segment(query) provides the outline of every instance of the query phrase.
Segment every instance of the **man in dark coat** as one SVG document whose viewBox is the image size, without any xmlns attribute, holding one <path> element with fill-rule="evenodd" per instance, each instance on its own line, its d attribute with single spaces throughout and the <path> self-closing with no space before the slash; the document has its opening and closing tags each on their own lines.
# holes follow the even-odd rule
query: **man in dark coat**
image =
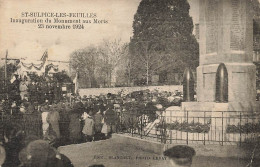
<svg viewBox="0 0 260 167">
<path fill-rule="evenodd" d="M 81 137 L 81 124 L 80 120 L 81 116 L 76 109 L 72 109 L 70 113 L 69 114 L 69 129 L 70 139 L 72 143 L 78 143 L 81 139 L 82 135 Z"/>
<path fill-rule="evenodd" d="M 115 111 L 113 109 L 113 104 L 109 103 L 111 104 L 108 104 L 108 108 L 104 113 L 104 124 L 102 128 L 102 131 L 100 131 L 106 135 L 106 136 L 111 134 L 116 131 L 117 116 Z"/>
<path fill-rule="evenodd" d="M 36 86 L 34 81 L 31 81 L 33 82 L 29 85 L 30 97 L 30 102 L 31 102 L 33 103 L 37 101 L 37 86 Z"/>
<path fill-rule="evenodd" d="M 10 93 L 10 98 L 12 101 L 16 101 L 19 105 L 21 100 L 19 85 L 20 87 L 20 81 L 17 74 L 16 76 L 15 74 L 15 80 L 11 83 L 9 88 L 8 90 Z"/>
<path fill-rule="evenodd" d="M 48 99 L 51 105 L 53 103 L 54 99 L 54 90 L 53 83 L 48 83 L 48 94 L 47 92 Z"/>
</svg>

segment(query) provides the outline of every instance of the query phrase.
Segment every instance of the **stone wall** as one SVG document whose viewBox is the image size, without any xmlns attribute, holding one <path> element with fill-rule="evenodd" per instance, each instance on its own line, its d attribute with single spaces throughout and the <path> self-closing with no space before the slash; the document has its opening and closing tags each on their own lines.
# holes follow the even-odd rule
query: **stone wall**
<svg viewBox="0 0 260 167">
<path fill-rule="evenodd" d="M 158 90 L 160 93 L 161 91 L 174 92 L 176 90 L 180 91 L 181 93 L 183 90 L 183 86 L 181 85 L 169 85 L 165 86 L 154 86 L 136 87 L 124 87 L 106 88 L 93 88 L 83 89 L 79 89 L 79 92 L 80 96 L 89 95 L 96 95 L 111 93 L 116 94 L 121 91 L 123 91 L 128 94 L 129 93 L 134 92 L 132 91 L 137 91 L 149 89 L 150 91 L 154 90 Z"/>
</svg>

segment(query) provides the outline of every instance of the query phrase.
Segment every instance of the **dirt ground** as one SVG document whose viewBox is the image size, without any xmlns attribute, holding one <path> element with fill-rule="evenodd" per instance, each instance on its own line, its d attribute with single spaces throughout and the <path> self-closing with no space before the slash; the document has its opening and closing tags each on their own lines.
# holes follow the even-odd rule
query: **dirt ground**
<svg viewBox="0 0 260 167">
<path fill-rule="evenodd" d="M 169 166 L 169 162 L 167 158 L 161 155 L 144 151 L 130 145 L 121 144 L 117 143 L 117 140 L 115 138 L 101 141 L 90 142 L 81 144 L 77 144 L 59 147 L 60 152 L 64 154 L 70 158 L 75 167 L 87 167 L 94 164 L 102 164 L 106 167 L 133 167 L 137 166 L 146 167 L 165 167 Z M 240 159 L 236 158 L 226 158 L 210 157 L 194 156 L 192 167 L 246 167 L 251 160 Z M 260 166 L 260 162 L 255 161 L 253 166 L 258 167 Z"/>
</svg>

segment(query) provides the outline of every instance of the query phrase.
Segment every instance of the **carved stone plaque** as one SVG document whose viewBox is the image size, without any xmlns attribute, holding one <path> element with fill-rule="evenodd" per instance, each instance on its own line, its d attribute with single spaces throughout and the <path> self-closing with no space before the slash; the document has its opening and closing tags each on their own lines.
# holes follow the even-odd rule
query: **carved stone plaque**
<svg viewBox="0 0 260 167">
<path fill-rule="evenodd" d="M 206 2 L 208 3 L 206 10 L 206 46 L 206 53 L 210 53 L 217 52 L 218 44 L 218 26 L 217 22 L 218 18 L 218 14 L 217 7 L 216 7 L 218 4 L 217 0 L 211 0 Z"/>
<path fill-rule="evenodd" d="M 241 14 L 243 13 L 242 10 L 244 10 L 241 5 L 241 0 L 231 0 L 232 16 L 230 33 L 230 49 L 233 50 L 244 50 L 245 46 L 244 39 L 245 34 L 244 32 L 245 26 L 243 26 L 242 19 L 243 15 Z"/>
</svg>

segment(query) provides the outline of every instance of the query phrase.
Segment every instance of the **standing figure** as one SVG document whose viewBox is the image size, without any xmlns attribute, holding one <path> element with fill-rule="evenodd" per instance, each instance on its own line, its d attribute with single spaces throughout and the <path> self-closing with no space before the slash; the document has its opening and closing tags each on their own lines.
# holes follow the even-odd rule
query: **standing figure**
<svg viewBox="0 0 260 167">
<path fill-rule="evenodd" d="M 86 137 L 86 141 L 93 141 L 94 139 L 94 121 L 92 116 L 92 112 L 91 110 L 85 119 L 85 122 L 82 132 L 85 136 Z"/>
<path fill-rule="evenodd" d="M 23 81 L 21 82 L 19 87 L 20 91 L 21 100 L 24 100 L 25 99 L 25 95 L 29 94 L 28 93 L 28 86 L 27 86 L 25 81 Z"/>
<path fill-rule="evenodd" d="M 102 126 L 103 124 L 102 123 L 103 117 L 101 113 L 101 112 L 100 108 L 97 113 L 93 116 L 94 122 L 94 128 L 96 136 L 99 138 L 101 134 Z"/>
<path fill-rule="evenodd" d="M 48 83 L 48 90 L 47 94 L 48 98 L 50 104 L 52 104 L 54 99 L 54 91 L 53 84 L 52 83 Z"/>
<path fill-rule="evenodd" d="M 41 108 L 42 115 L 41 113 L 42 119 L 42 124 L 43 132 L 43 136 L 47 135 L 46 133 L 49 126 L 49 123 L 47 121 L 47 117 L 49 113 L 50 108 L 48 104 L 48 100 L 46 100 L 46 101 Z"/>
<path fill-rule="evenodd" d="M 70 139 L 72 143 L 78 143 L 81 139 L 81 124 L 80 119 L 81 115 L 76 111 L 78 110 L 73 109 L 72 110 L 69 116 L 70 121 L 69 125 Z"/>
<path fill-rule="evenodd" d="M 49 129 L 52 129 L 55 133 L 58 140 L 60 137 L 60 131 L 59 124 L 60 116 L 58 111 L 57 110 L 56 105 L 53 105 L 50 112 L 49 113 L 47 117 L 47 121 L 49 124 Z"/>
<path fill-rule="evenodd" d="M 36 102 L 37 100 L 37 96 L 36 91 L 37 93 L 37 88 L 34 81 L 32 81 L 31 85 L 29 87 L 30 95 L 30 99 L 28 100 L 32 103 Z"/>
<path fill-rule="evenodd" d="M 59 101 L 60 101 L 61 92 L 61 88 L 59 83 L 56 81 L 54 83 L 54 89 L 53 87 L 54 95 L 54 100 Z"/>
<path fill-rule="evenodd" d="M 115 111 L 113 110 L 113 106 L 114 105 L 110 104 L 109 103 L 108 108 L 104 113 L 104 122 L 101 132 L 105 134 L 105 136 L 107 136 L 112 133 L 116 131 L 116 123 L 117 117 Z"/>
<path fill-rule="evenodd" d="M 16 76 L 15 74 L 15 78 L 16 79 L 12 78 L 11 83 L 9 86 L 8 90 L 10 94 L 10 100 L 12 101 L 16 101 L 18 105 L 19 103 L 20 105 L 21 100 L 19 87 L 20 85 L 20 81 L 17 74 Z"/>
</svg>

